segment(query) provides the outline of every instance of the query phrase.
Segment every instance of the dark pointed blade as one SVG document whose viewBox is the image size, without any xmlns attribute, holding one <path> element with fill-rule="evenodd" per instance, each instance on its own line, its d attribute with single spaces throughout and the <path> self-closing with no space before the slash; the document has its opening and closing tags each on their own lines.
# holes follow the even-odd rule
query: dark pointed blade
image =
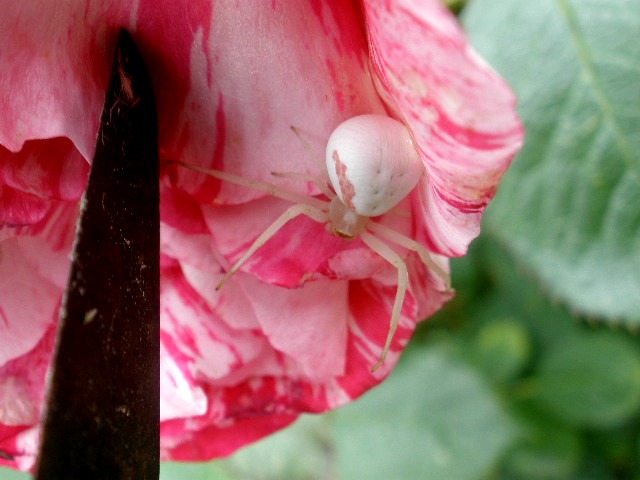
<svg viewBox="0 0 640 480">
<path fill-rule="evenodd" d="M 81 212 L 69 281 L 61 314 L 58 340 L 49 394 L 37 475 L 37 480 L 88 479 L 159 479 L 159 205 L 157 117 L 151 82 L 139 52 L 128 33 L 122 32 L 119 39 L 97 140 L 97 144 Z"/>
</svg>

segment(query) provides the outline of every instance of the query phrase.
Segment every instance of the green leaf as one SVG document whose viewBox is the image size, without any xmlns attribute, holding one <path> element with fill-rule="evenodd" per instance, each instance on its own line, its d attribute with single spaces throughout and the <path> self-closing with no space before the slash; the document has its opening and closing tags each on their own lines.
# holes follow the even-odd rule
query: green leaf
<svg viewBox="0 0 640 480">
<path fill-rule="evenodd" d="M 640 409 L 640 360 L 637 349 L 624 338 L 610 333 L 602 332 L 570 337 L 551 352 L 542 361 L 535 384 L 539 401 L 565 421 L 579 426 L 600 427 L 613 427 L 626 421 Z"/>
<path fill-rule="evenodd" d="M 563 300 L 573 309 L 587 314 L 636 324 L 640 322 L 640 165 L 640 11 L 637 0 L 543 0 L 532 2 L 517 0 L 474 0 L 464 11 L 464 22 L 474 45 L 506 78 L 519 96 L 521 113 L 527 132 L 525 147 L 508 172 L 488 213 L 487 225 L 518 258 L 520 262 L 532 269 L 555 297 Z"/>
<path fill-rule="evenodd" d="M 367 394 L 363 399 L 334 413 L 334 430 L 340 480 L 402 479 L 407 480 L 431 478 L 463 480 L 481 478 L 495 465 L 499 456 L 516 435 L 515 427 L 503 412 L 501 406 L 481 380 L 479 375 L 456 357 L 455 350 L 436 345 L 410 354 L 383 387 Z"/>
</svg>

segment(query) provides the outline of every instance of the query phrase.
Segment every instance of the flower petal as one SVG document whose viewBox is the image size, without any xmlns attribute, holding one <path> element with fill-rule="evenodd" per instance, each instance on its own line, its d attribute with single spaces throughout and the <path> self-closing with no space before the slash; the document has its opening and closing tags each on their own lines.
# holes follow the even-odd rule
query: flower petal
<svg viewBox="0 0 640 480">
<path fill-rule="evenodd" d="M 470 241 L 478 235 L 481 214 L 495 193 L 499 182 L 511 160 L 522 144 L 523 130 L 515 110 L 515 97 L 509 88 L 500 78 L 471 48 L 452 14 L 438 0 L 364 0 L 372 51 L 372 63 L 378 82 L 378 91 L 411 129 L 426 166 L 429 177 L 421 181 L 416 203 L 417 215 L 426 243 L 437 252 L 451 257 L 464 254 Z"/>
<path fill-rule="evenodd" d="M 211 23 L 194 27 L 187 47 L 182 43 L 183 33 L 177 32 L 173 16 L 167 16 L 162 32 L 154 31 L 154 41 L 173 62 L 181 61 L 184 68 L 177 69 L 169 62 L 157 68 L 179 70 L 180 77 L 170 70 L 158 76 L 158 93 L 161 98 L 173 98 L 164 108 L 172 108 L 168 113 L 160 108 L 162 157 L 216 168 L 237 174 L 245 178 L 273 182 L 272 172 L 319 174 L 319 163 L 290 130 L 296 126 L 316 152 L 323 152 L 328 135 L 343 119 L 358 113 L 383 110 L 366 69 L 367 45 L 361 31 L 354 27 L 359 23 L 358 12 L 351 3 L 337 2 L 218 2 L 213 8 Z M 214 200 L 223 203 L 239 203 L 265 194 L 228 184 L 182 169 L 177 176 L 176 185 L 192 193 L 202 202 Z M 283 181 L 285 185 L 297 187 L 295 182 Z"/>
<path fill-rule="evenodd" d="M 50 208 L 47 201 L 37 196 L 16 190 L 10 187 L 0 185 L 0 226 L 15 227 L 34 224 L 38 222 L 44 218 Z"/>
<path fill-rule="evenodd" d="M 15 462 L 4 460 L 0 457 L 0 466 L 18 467 L 22 470 L 30 470 L 35 463 L 35 453 L 38 447 L 38 432 L 39 419 L 45 394 L 46 377 L 49 367 L 56 336 L 57 324 L 51 323 L 33 349 L 22 356 L 0 366 L 0 449 L 15 458 Z"/>
<path fill-rule="evenodd" d="M 0 237 L 0 328 L 0 336 L 2 343 L 0 350 L 0 366 L 7 362 L 20 356 L 32 349 L 48 329 L 57 316 L 62 290 L 69 269 L 68 254 L 73 240 L 74 224 L 77 213 L 76 208 L 69 208 L 63 203 L 59 208 L 50 213 L 43 221 L 31 227 L 20 229 L 6 229 L 4 238 Z"/>
</svg>

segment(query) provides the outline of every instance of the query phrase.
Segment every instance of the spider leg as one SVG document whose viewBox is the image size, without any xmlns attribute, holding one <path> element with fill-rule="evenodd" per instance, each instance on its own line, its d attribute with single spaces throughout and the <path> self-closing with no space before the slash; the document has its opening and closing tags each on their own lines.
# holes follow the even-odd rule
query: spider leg
<svg viewBox="0 0 640 480">
<path fill-rule="evenodd" d="M 323 178 L 328 178 L 328 174 L 326 164 L 314 149 L 309 142 L 305 140 L 302 134 L 301 130 L 294 126 L 290 126 L 291 129 L 298 139 L 302 145 L 316 163 L 322 174 Z"/>
<path fill-rule="evenodd" d="M 397 268 L 398 276 L 398 285 L 392 311 L 389 330 L 382 352 L 378 361 L 371 369 L 372 372 L 376 371 L 384 362 L 391 345 L 394 336 L 398 326 L 401 312 L 409 282 L 408 270 L 405 263 L 399 255 L 390 247 L 381 240 L 369 232 L 364 231 L 359 235 L 363 242 L 375 252 Z"/>
<path fill-rule="evenodd" d="M 450 274 L 440 267 L 432 258 L 429 252 L 424 246 L 412 239 L 401 234 L 382 224 L 371 221 L 367 225 L 367 229 L 383 238 L 403 247 L 416 252 L 423 263 L 437 275 L 445 284 L 446 291 L 451 290 L 451 285 Z"/>
<path fill-rule="evenodd" d="M 326 202 L 316 198 L 281 188 L 276 185 L 257 180 L 249 180 L 239 176 L 218 170 L 206 168 L 180 161 L 175 160 L 171 160 L 167 163 L 175 163 L 193 170 L 233 184 L 264 192 L 270 195 L 299 204 L 307 204 L 321 210 L 325 207 Z"/>
<path fill-rule="evenodd" d="M 277 177 L 301 180 L 313 183 L 322 193 L 330 199 L 334 198 L 336 194 L 332 192 L 327 183 L 320 178 L 316 176 L 306 174 L 290 172 L 289 173 L 281 172 L 271 172 L 271 174 Z"/>
<path fill-rule="evenodd" d="M 239 270 L 250 257 L 262 246 L 278 232 L 288 222 L 301 215 L 305 215 L 320 223 L 326 223 L 328 220 L 328 216 L 325 210 L 326 206 L 326 202 L 321 202 L 323 206 L 322 209 L 312 205 L 302 203 L 291 206 L 286 210 L 263 232 L 257 238 L 251 246 L 223 277 L 216 286 L 216 290 L 219 290 L 228 279 Z"/>
</svg>

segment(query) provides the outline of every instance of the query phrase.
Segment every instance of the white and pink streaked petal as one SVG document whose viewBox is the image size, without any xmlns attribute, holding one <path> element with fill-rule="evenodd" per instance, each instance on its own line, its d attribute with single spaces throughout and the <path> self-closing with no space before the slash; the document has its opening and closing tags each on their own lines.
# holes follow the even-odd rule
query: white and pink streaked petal
<svg viewBox="0 0 640 480">
<path fill-rule="evenodd" d="M 0 466 L 17 466 L 23 470 L 28 470 L 34 465 L 38 442 L 37 429 L 33 426 L 38 424 L 45 394 L 45 383 L 56 336 L 56 324 L 52 322 L 32 350 L 21 356 L 0 366 L 0 449 L 15 457 L 17 463 L 9 462 L 0 457 Z"/>
<path fill-rule="evenodd" d="M 4 106 L 0 124 L 0 144 L 16 153 L 27 140 L 67 137 L 85 159 L 91 159 L 115 42 L 120 27 L 130 30 L 148 62 L 159 103 L 160 150 L 164 159 L 174 159 L 227 169 L 249 178 L 268 179 L 271 171 L 315 171 L 315 163 L 289 130 L 292 124 L 309 133 L 319 152 L 332 129 L 342 120 L 354 114 L 382 109 L 366 68 L 367 44 L 358 26 L 360 14 L 353 5 L 340 2 L 178 2 L 141 0 L 127 4 L 38 2 L 38 8 L 26 8 L 22 3 L 2 2 L 0 63 L 12 66 L 0 75 L 0 105 Z M 196 185 L 191 185 L 192 173 L 185 172 L 188 187 L 202 200 L 214 198 L 218 182 L 199 178 Z M 232 187 L 219 197 L 224 201 L 238 202 L 257 194 Z"/>
<path fill-rule="evenodd" d="M 0 64 L 12 66 L 4 69 L 0 78 L 0 104 L 4 113 L 0 119 L 0 144 L 12 151 L 19 151 L 26 140 L 68 137 L 85 158 L 90 158 L 93 150 L 118 28 L 127 26 L 127 7 L 112 4 L 96 3 L 83 5 L 72 2 L 39 2 L 31 7 L 21 2 L 3 1 L 1 7 L 0 36 L 3 46 L 0 52 Z"/>
<path fill-rule="evenodd" d="M 252 272 L 267 283 L 293 288 L 299 286 L 314 275 L 326 259 L 345 248 L 345 242 L 327 232 L 325 226 L 305 216 L 301 216 L 291 221 L 282 228 L 249 259 L 243 270 Z M 266 197 L 257 201 L 248 202 L 242 205 L 221 207 L 203 207 L 204 218 L 221 253 L 233 264 L 250 246 L 259 234 L 263 232 L 291 203 L 272 197 Z"/>
<path fill-rule="evenodd" d="M 371 279 L 350 282 L 349 293 L 349 306 L 352 316 L 348 324 L 349 332 L 347 348 L 347 368 L 343 377 L 337 377 L 338 387 L 327 392 L 327 398 L 342 398 L 355 399 L 391 372 L 420 320 L 424 319 L 436 312 L 453 296 L 453 292 L 443 292 L 443 282 L 438 276 L 428 270 L 418 258 L 409 256 L 407 260 L 407 267 L 414 281 L 407 292 L 397 332 L 392 343 L 387 359 L 380 369 L 372 376 L 369 369 L 378 360 L 388 333 L 390 314 L 397 283 L 397 272 L 391 267 L 374 275 Z M 328 403 L 329 409 L 341 405 Z M 344 397 L 337 395 L 341 391 Z"/>
<path fill-rule="evenodd" d="M 207 399 L 203 389 L 199 387 L 190 374 L 181 369 L 172 355 L 163 344 L 161 345 L 160 358 L 161 358 L 160 391 L 160 420 L 163 422 L 178 418 L 187 418 L 202 415 L 207 412 Z"/>
<path fill-rule="evenodd" d="M 0 448 L 15 457 L 15 464 L 0 459 L 0 465 L 17 466 L 25 471 L 33 466 L 37 449 L 37 427 L 42 407 L 46 374 L 49 368 L 56 332 L 57 319 L 63 288 L 66 283 L 69 266 L 69 256 L 78 210 L 76 205 L 55 200 L 42 220 L 32 225 L 16 228 L 0 228 L 0 368 Z"/>
<path fill-rule="evenodd" d="M 416 318 L 420 321 L 425 320 L 442 308 L 446 303 L 454 297 L 455 291 L 446 289 L 451 287 L 436 272 L 432 271 L 415 255 L 408 258 L 407 265 L 412 282 L 410 287 L 410 291 L 416 302 L 417 308 Z M 430 259 L 443 271 L 449 273 L 449 259 L 438 255 L 432 254 Z"/>
<path fill-rule="evenodd" d="M 412 296 L 408 294 L 403 308 L 398 329 L 385 363 L 373 376 L 369 370 L 378 360 L 388 332 L 391 308 L 395 294 L 395 285 L 384 286 L 375 280 L 363 280 L 361 281 L 351 281 L 349 285 L 349 307 L 351 314 L 348 326 L 349 332 L 346 349 L 347 364 L 344 375 L 329 384 L 331 388 L 326 394 L 326 398 L 336 403 L 328 403 L 326 408 L 334 408 L 358 397 L 383 379 L 394 367 L 404 346 L 413 332 L 416 322 L 414 315 L 416 307 Z M 392 279 L 384 273 L 380 278 L 389 277 L 384 281 Z"/>
<path fill-rule="evenodd" d="M 173 248 L 166 250 L 179 259 L 180 269 L 171 268 L 163 271 L 163 310 L 169 313 L 163 316 L 163 351 L 169 355 L 163 363 L 164 392 L 168 397 L 161 400 L 164 414 L 161 426 L 161 454 L 163 459 L 184 460 L 196 460 L 227 455 L 241 446 L 261 438 L 291 423 L 298 415 L 286 412 L 301 410 L 299 397 L 307 388 L 302 387 L 293 389 L 280 381 L 261 379 L 261 372 L 282 373 L 280 358 L 259 331 L 260 326 L 244 293 L 234 278 L 220 294 L 213 289 L 216 279 L 221 275 L 201 235 L 187 236 L 164 225 L 163 230 L 166 238 L 172 239 Z M 253 360 L 247 357 L 235 364 L 236 369 L 220 378 L 211 378 L 210 372 L 215 371 L 233 356 L 220 355 L 221 351 L 229 351 L 218 332 L 229 332 L 229 327 L 218 324 L 218 317 L 225 317 L 225 323 L 234 329 L 233 351 L 242 350 L 243 337 L 249 346 L 253 345 L 257 355 Z M 196 403 L 186 405 L 175 401 L 176 397 L 191 397 Z M 209 325 L 215 324 L 215 338 L 210 336 Z M 195 255 L 179 245 L 185 245 L 200 253 Z M 184 319 L 184 325 L 174 325 L 177 317 Z M 283 406 L 293 400 L 298 406 L 289 408 Z M 291 399 L 291 392 L 300 392 Z M 224 386 L 234 382 L 236 386 Z M 198 270 L 195 265 L 208 271 Z"/>
<path fill-rule="evenodd" d="M 372 250 L 359 240 L 349 242 L 350 248 L 344 250 L 344 240 L 342 250 L 328 259 L 320 272 L 330 278 L 361 280 L 375 277 L 382 272 L 392 271 L 397 273 L 396 269 L 391 266 L 388 261 Z M 410 200 L 406 199 L 391 210 L 386 215 L 376 218 L 375 222 L 385 226 L 394 231 L 409 238 L 413 238 L 415 234 L 412 217 L 410 212 L 412 208 Z M 410 253 L 404 249 L 395 246 L 402 256 Z"/>
<path fill-rule="evenodd" d="M 177 419 L 163 422 L 160 428 L 161 434 L 160 455 L 162 460 L 185 461 L 196 461 L 227 456 L 241 447 L 258 440 L 289 425 L 297 418 L 298 414 L 276 411 L 279 400 L 274 381 L 265 381 L 256 386 L 246 383 L 234 388 L 207 390 L 210 400 L 208 409 L 205 415 L 184 419 Z M 228 406 L 236 406 L 231 411 Z"/>
<path fill-rule="evenodd" d="M 27 225 L 31 225 L 40 221 L 45 217 L 50 207 L 49 202 L 38 196 L 20 191 L 4 185 L 0 185 L 0 225 L 12 227 Z"/>
<path fill-rule="evenodd" d="M 341 251 L 335 255 L 328 259 L 321 272 L 329 278 L 344 279 L 351 279 L 355 280 L 371 278 L 373 275 L 389 266 L 388 262 L 370 249 L 369 247 L 364 246 Z"/>
<path fill-rule="evenodd" d="M 176 273 L 170 276 L 169 272 L 165 272 L 165 278 L 162 284 L 161 295 L 161 331 L 162 343 L 182 368 L 187 368 L 194 378 L 221 381 L 238 369 L 259 357 L 268 345 L 264 337 L 253 332 L 232 329 L 210 308 L 204 300 L 188 283 L 180 274 Z"/>
<path fill-rule="evenodd" d="M 386 261 L 366 247 L 358 239 L 348 242 L 328 232 L 325 224 L 321 224 L 305 216 L 301 216 L 291 221 L 280 230 L 250 258 L 243 268 L 270 284 L 294 288 L 309 280 L 317 279 L 321 277 L 344 279 L 369 278 L 374 272 L 389 266 Z M 291 203 L 270 196 L 259 200 L 235 206 L 215 207 L 203 206 L 202 213 L 220 253 L 232 264 L 248 249 L 258 234 L 264 231 Z M 410 202 L 404 202 L 379 221 L 398 232 L 410 237 L 414 235 L 411 216 L 407 214 Z"/>
<path fill-rule="evenodd" d="M 78 200 L 82 194 L 88 173 L 88 164 L 67 138 L 56 138 L 46 141 L 27 141 L 19 152 L 14 153 L 0 145 L 0 223 L 11 226 L 30 225 L 38 222 L 43 219 L 56 200 Z"/>
<path fill-rule="evenodd" d="M 0 336 L 2 343 L 0 350 L 0 366 L 7 362 L 24 354 L 36 345 L 57 317 L 62 290 L 65 283 L 69 266 L 68 255 L 73 239 L 74 226 L 77 210 L 59 202 L 59 208 L 53 210 L 39 223 L 29 227 L 7 229 L 0 229 L 2 239 L 0 243 L 0 310 Z"/>
<path fill-rule="evenodd" d="M 522 142 L 523 130 L 515 110 L 515 97 L 509 88 L 489 66 L 474 52 L 452 14 L 438 0 L 364 0 L 371 45 L 372 65 L 378 80 L 378 89 L 399 116 L 411 129 L 429 174 L 420 184 L 423 215 L 417 216 L 427 244 L 441 254 L 456 256 L 464 254 L 469 243 L 479 232 L 480 215 L 495 193 L 499 181 Z"/>
<path fill-rule="evenodd" d="M 346 282 L 324 280 L 306 283 L 304 287 L 296 289 L 290 289 L 268 285 L 248 276 L 243 276 L 239 281 L 246 294 L 246 301 L 251 303 L 264 334 L 273 348 L 283 354 L 279 374 L 286 377 L 303 379 L 313 382 L 319 382 L 343 374 L 345 363 L 345 348 L 347 332 L 347 322 L 349 315 Z"/>
<path fill-rule="evenodd" d="M 217 382 L 244 381 L 248 376 L 271 375 L 317 381 L 342 374 L 345 362 L 344 347 L 346 339 L 347 307 L 347 291 L 344 284 L 334 281 L 312 282 L 299 289 L 289 289 L 268 285 L 249 275 L 237 274 L 218 293 L 210 287 L 223 276 L 183 266 L 184 278 L 188 285 L 174 275 L 166 274 L 163 285 L 163 311 L 167 311 L 162 323 L 164 341 L 173 354 L 181 357 L 195 376 Z M 188 318 L 189 322 L 179 322 L 179 318 Z M 331 302 L 322 302 L 321 299 L 332 298 Z M 211 374 L 222 369 L 222 374 L 216 375 Z M 193 297 L 191 289 L 199 294 Z"/>
<path fill-rule="evenodd" d="M 216 252 L 215 245 L 212 241 L 211 236 L 205 233 L 189 233 L 171 226 L 165 223 L 161 223 L 160 232 L 160 241 L 161 251 L 163 255 L 174 260 L 175 264 L 179 264 L 183 268 L 193 268 L 208 272 L 208 276 L 220 271 L 220 264 L 219 260 L 220 254 Z M 209 276 L 209 282 L 211 282 L 211 277 Z"/>
<path fill-rule="evenodd" d="M 89 169 L 86 161 L 71 142 L 66 138 L 52 138 L 48 142 L 30 141 L 26 142 L 18 153 L 14 153 L 0 146 L 0 183 L 18 190 L 36 195 L 46 199 L 77 200 L 81 197 L 86 181 Z"/>
<path fill-rule="evenodd" d="M 0 336 L 2 340 L 2 347 L 0 351 L 0 365 L 22 355 L 34 347 L 47 329 L 55 317 L 60 298 L 60 290 L 46 280 L 34 274 L 24 265 L 25 261 L 18 249 L 16 240 L 2 241 L 2 259 L 0 263 L 0 314 Z M 32 301 L 37 298 L 38 302 Z"/>
<path fill-rule="evenodd" d="M 326 139 L 339 122 L 353 114 L 383 109 L 367 72 L 367 45 L 361 31 L 353 28 L 358 22 L 358 12 L 350 3 L 309 1 L 305 2 L 221 2 L 213 7 L 214 21 L 208 34 L 197 32 L 189 54 L 189 83 L 185 91 L 179 124 L 167 125 L 167 137 L 174 139 L 162 149 L 164 158 L 185 161 L 235 173 L 245 178 L 273 182 L 272 172 L 318 173 L 318 165 L 291 131 L 291 125 L 300 129 L 316 152 L 323 152 Z M 194 172 L 179 172 L 177 185 L 195 194 L 200 201 L 241 202 L 264 194 L 209 178 Z"/>
</svg>

